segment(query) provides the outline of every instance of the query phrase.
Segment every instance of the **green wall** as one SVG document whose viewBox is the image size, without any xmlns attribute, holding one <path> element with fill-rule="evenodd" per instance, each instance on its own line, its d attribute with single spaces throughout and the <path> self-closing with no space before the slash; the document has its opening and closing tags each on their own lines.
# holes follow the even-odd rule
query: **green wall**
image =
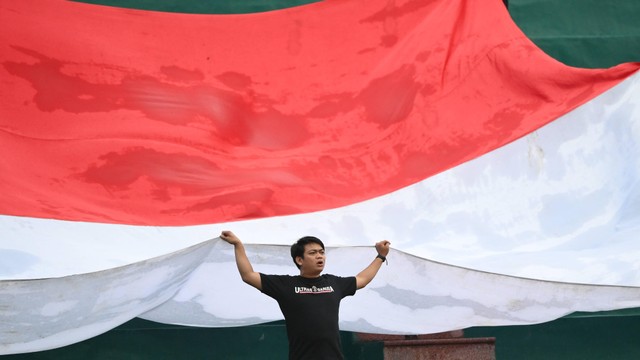
<svg viewBox="0 0 640 360">
<path fill-rule="evenodd" d="M 515 22 L 532 41 L 548 54 L 558 60 L 571 66 L 595 68 L 612 66 L 624 62 L 640 62 L 640 1 L 634 0 L 609 1 L 597 0 L 509 0 L 509 10 Z"/>
<path fill-rule="evenodd" d="M 111 331 L 91 339 L 62 348 L 34 353 L 5 356 L 7 360 L 108 360 L 156 360 L 183 359 L 187 360 L 212 359 L 245 359 L 252 360 L 287 359 L 287 342 L 284 324 L 280 322 L 238 328 L 199 328 L 159 324 L 139 319 L 134 319 Z M 478 327 L 465 330 L 465 337 L 496 337 L 496 355 L 498 360 L 640 360 L 640 308 L 635 311 L 576 315 L 537 325 L 493 327 Z M 346 360 L 383 360 L 383 347 L 381 343 L 359 343 L 354 333 L 341 332 Z"/>
<path fill-rule="evenodd" d="M 213 1 L 191 0 L 164 0 L 160 1 L 156 0 L 72 0 L 78 2 L 130 8 L 171 12 L 206 14 L 224 14 L 261 12 L 291 7 L 316 2 L 319 0 L 231 0 Z"/>
<path fill-rule="evenodd" d="M 277 322 L 252 326 L 228 328 L 201 328 L 160 324 L 140 319 L 134 319 L 106 333 L 88 340 L 61 348 L 39 352 L 4 356 L 8 360 L 160 360 L 221 360 L 252 359 L 259 360 L 286 359 L 288 344 L 284 322 Z M 356 343 L 355 334 L 348 332 L 341 332 L 344 353 L 347 359 L 364 359 L 371 360 L 382 359 L 382 343 Z"/>
<path fill-rule="evenodd" d="M 499 327 L 484 327 L 472 328 L 465 330 L 465 337 L 496 337 L 496 356 L 498 360 L 633 360 L 640 359 L 640 315 L 626 316 L 566 317 L 547 323 L 535 325 Z"/>
<path fill-rule="evenodd" d="M 640 61 L 640 0 L 605 1 L 599 0 L 508 0 L 508 8 L 514 20 L 528 37 L 549 55 L 566 64 L 579 67 L 609 67 L 623 62 Z M 229 1 L 167 0 L 82 0 L 82 2 L 152 10 L 191 13 L 217 13 L 221 14 L 258 12 L 284 8 L 315 2 L 317 0 L 253 0 Z"/>
</svg>

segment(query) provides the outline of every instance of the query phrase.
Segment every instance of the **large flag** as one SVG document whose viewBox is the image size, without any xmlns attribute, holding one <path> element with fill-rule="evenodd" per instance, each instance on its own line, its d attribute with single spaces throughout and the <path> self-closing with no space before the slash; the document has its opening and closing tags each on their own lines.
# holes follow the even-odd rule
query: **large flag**
<svg viewBox="0 0 640 360">
<path fill-rule="evenodd" d="M 123 9 L 63 1 L 0 1 L 0 143 L 4 154 L 0 159 L 0 260 L 0 354 L 36 351 L 70 344 L 102 333 L 137 316 L 160 322 L 201 326 L 235 326 L 281 319 L 276 303 L 243 284 L 237 275 L 230 246 L 216 238 L 221 229 L 232 229 L 245 240 L 255 269 L 267 273 L 296 273 L 286 247 L 302 235 L 317 235 L 329 246 L 327 271 L 353 276 L 375 257 L 373 242 L 389 238 L 394 249 L 376 280 L 342 305 L 341 329 L 375 333 L 428 333 L 482 325 L 528 324 L 551 320 L 575 311 L 598 311 L 640 306 L 640 254 L 635 244 L 640 228 L 640 64 L 626 63 L 605 70 L 568 67 L 545 55 L 515 26 L 501 1 L 444 0 L 424 1 L 343 0 L 322 2 L 278 11 L 239 15 L 194 15 Z"/>
</svg>

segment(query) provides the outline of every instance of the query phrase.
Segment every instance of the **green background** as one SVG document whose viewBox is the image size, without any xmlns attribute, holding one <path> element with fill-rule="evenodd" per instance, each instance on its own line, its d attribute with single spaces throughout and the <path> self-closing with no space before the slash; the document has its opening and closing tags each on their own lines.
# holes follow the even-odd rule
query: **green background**
<svg viewBox="0 0 640 360">
<path fill-rule="evenodd" d="M 88 359 L 157 360 L 183 359 L 187 360 L 224 359 L 248 359 L 263 360 L 287 358 L 287 339 L 283 321 L 246 327 L 228 328 L 199 328 L 159 324 L 139 319 L 135 319 L 104 334 L 88 340 L 62 348 L 34 353 L 5 356 L 9 360 L 25 359 L 36 360 L 84 360 Z M 625 311 L 570 316 L 539 325 L 468 328 L 464 330 L 465 337 L 495 337 L 496 359 L 503 360 L 640 360 L 640 310 L 632 312 Z M 383 344 L 378 342 L 359 342 L 355 333 L 341 332 L 344 353 L 347 360 L 383 360 Z"/>
<path fill-rule="evenodd" d="M 560 61 L 572 66 L 597 68 L 602 67 L 609 67 L 623 62 L 640 61 L 640 1 L 636 0 L 606 1 L 600 0 L 508 0 L 508 9 L 517 25 L 545 52 Z M 296 6 L 316 2 L 312 0 L 222 0 L 212 1 L 190 0 L 86 0 L 81 2 L 106 5 L 162 11 L 190 13 L 216 13 L 223 14 L 260 12 Z"/>
</svg>

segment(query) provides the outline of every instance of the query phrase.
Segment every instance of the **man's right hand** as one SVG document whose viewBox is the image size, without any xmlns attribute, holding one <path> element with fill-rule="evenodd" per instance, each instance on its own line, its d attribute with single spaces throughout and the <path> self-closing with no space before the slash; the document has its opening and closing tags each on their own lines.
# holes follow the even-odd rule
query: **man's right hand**
<svg viewBox="0 0 640 360">
<path fill-rule="evenodd" d="M 225 230 L 221 232 L 220 238 L 228 243 L 233 245 L 234 247 L 235 258 L 238 270 L 243 281 L 259 290 L 262 290 L 261 277 L 260 273 L 254 271 L 252 266 L 247 256 L 241 241 L 233 232 Z"/>
<path fill-rule="evenodd" d="M 230 244 L 235 245 L 241 243 L 240 239 L 231 231 L 226 231 L 226 230 L 221 232 L 220 238 Z"/>
</svg>

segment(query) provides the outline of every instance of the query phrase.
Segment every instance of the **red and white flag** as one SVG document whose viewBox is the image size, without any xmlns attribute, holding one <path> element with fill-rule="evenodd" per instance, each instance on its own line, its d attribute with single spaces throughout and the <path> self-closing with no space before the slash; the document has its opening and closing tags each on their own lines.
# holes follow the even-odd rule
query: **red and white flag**
<svg viewBox="0 0 640 360">
<path fill-rule="evenodd" d="M 327 272 L 351 276 L 371 261 L 374 241 L 390 239 L 394 250 L 375 282 L 343 305 L 341 329 L 385 333 L 428 333 L 481 325 L 528 324 L 551 320 L 574 311 L 593 311 L 640 306 L 637 239 L 640 226 L 640 63 L 627 63 L 608 69 L 572 69 L 543 54 L 513 23 L 501 1 L 444 0 L 440 1 L 330 1 L 265 13 L 238 15 L 198 15 L 129 10 L 63 1 L 25 1 L 0 1 L 0 146 L 0 189 L 4 197 L 0 204 L 0 314 L 10 320 L 0 327 L 0 354 L 33 351 L 61 346 L 95 336 L 137 316 L 163 322 L 209 326 L 232 326 L 279 319 L 277 306 L 244 286 L 236 275 L 231 248 L 213 237 L 230 228 L 244 239 L 258 272 L 294 272 L 285 248 L 302 235 L 317 235 L 329 246 Z M 393 323 L 375 317 L 366 309 L 384 304 Z"/>
</svg>

